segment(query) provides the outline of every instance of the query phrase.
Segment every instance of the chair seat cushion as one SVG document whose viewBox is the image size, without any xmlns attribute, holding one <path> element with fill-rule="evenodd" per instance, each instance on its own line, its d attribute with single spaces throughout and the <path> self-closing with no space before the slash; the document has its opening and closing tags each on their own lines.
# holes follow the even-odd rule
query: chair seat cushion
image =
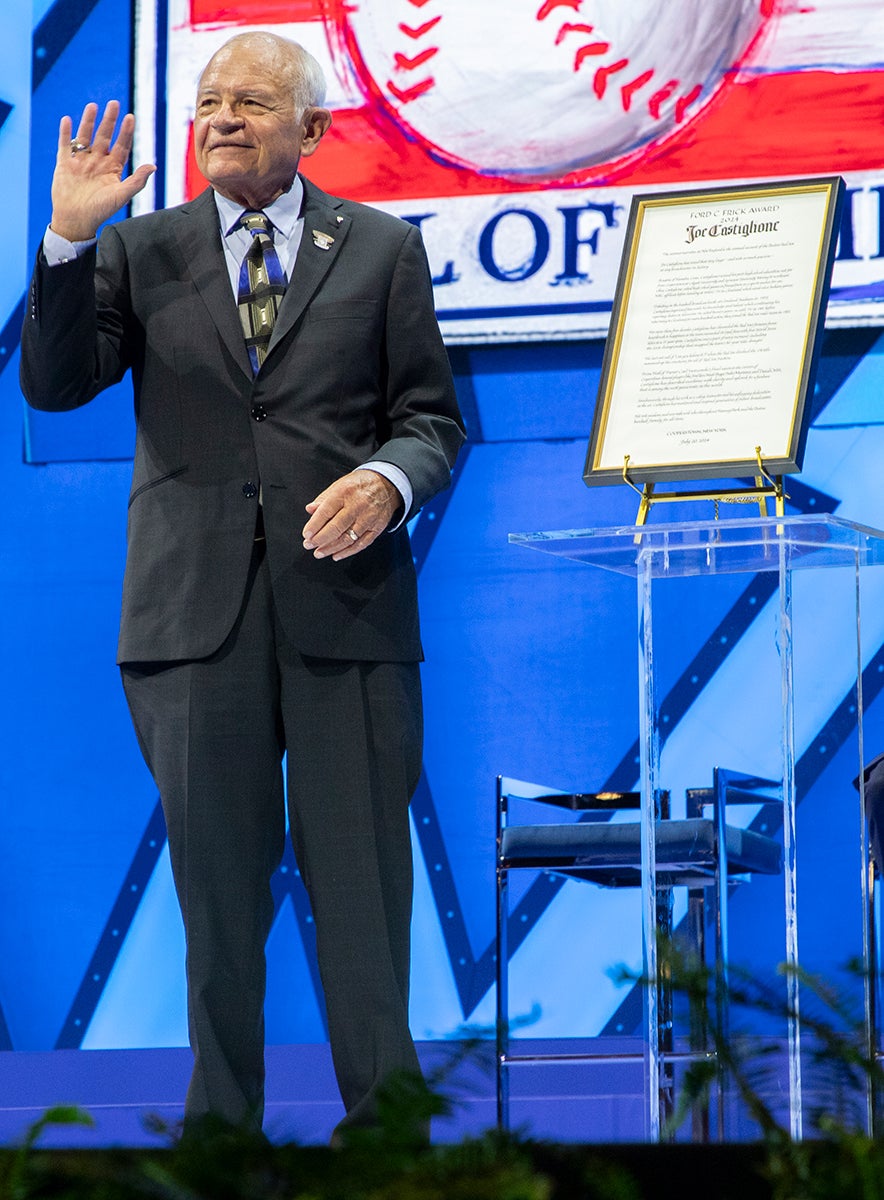
<svg viewBox="0 0 884 1200">
<path fill-rule="evenodd" d="M 576 876 L 607 886 L 641 886 L 641 825 L 635 821 L 627 823 L 588 823 L 509 826 L 503 830 L 500 849 L 501 865 L 505 867 L 536 867 Z M 708 818 L 662 820 L 657 823 L 656 856 L 658 884 L 705 885 L 713 880 L 715 866 L 714 823 Z M 728 874 L 778 874 L 782 868 L 782 846 L 773 839 L 753 831 L 727 825 L 725 829 Z"/>
</svg>

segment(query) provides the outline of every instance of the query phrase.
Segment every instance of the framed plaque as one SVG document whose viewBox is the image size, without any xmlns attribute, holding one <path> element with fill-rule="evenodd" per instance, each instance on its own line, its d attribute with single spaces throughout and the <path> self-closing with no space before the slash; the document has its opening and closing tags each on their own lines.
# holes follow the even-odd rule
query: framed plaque
<svg viewBox="0 0 884 1200">
<path fill-rule="evenodd" d="M 814 374 L 827 301 L 843 187 L 838 176 L 633 197 L 584 472 L 587 485 L 610 484 L 625 479 L 641 483 L 754 476 L 793 473 L 801 470 L 809 413 L 806 401 Z"/>
</svg>

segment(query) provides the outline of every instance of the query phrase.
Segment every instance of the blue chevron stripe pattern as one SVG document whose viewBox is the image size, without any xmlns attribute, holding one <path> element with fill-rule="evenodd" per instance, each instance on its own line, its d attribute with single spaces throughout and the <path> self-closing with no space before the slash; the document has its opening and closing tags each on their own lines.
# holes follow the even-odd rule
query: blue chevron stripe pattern
<svg viewBox="0 0 884 1200">
<path fill-rule="evenodd" d="M 33 43 L 33 69 L 32 86 L 35 91 L 41 86 L 58 60 L 69 48 L 82 27 L 98 4 L 99 0 L 56 0 L 47 9 L 34 30 Z"/>
</svg>

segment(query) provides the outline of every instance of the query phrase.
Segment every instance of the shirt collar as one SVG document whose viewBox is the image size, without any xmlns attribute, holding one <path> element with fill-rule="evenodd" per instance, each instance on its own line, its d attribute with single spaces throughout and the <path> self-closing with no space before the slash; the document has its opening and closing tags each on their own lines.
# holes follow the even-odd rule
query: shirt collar
<svg viewBox="0 0 884 1200">
<path fill-rule="evenodd" d="M 296 175 L 291 188 L 263 210 L 273 226 L 284 239 L 288 240 L 293 234 L 300 218 L 304 192 L 302 180 Z M 238 222 L 244 210 L 241 205 L 226 198 L 216 191 L 214 196 L 219 215 L 221 230 L 224 237 L 229 236 L 237 227 Z"/>
</svg>

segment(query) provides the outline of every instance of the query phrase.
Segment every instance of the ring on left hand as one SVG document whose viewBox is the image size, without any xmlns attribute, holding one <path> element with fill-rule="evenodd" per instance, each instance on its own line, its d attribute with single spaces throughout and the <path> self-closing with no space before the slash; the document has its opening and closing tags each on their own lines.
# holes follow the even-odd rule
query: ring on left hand
<svg viewBox="0 0 884 1200">
<path fill-rule="evenodd" d="M 353 528 L 347 529 L 347 536 L 355 543 L 359 538 L 359 536 Z"/>
<path fill-rule="evenodd" d="M 70 144 L 70 150 L 72 155 L 82 152 L 89 152 L 91 149 L 90 145 L 77 139 L 73 139 Z"/>
</svg>

